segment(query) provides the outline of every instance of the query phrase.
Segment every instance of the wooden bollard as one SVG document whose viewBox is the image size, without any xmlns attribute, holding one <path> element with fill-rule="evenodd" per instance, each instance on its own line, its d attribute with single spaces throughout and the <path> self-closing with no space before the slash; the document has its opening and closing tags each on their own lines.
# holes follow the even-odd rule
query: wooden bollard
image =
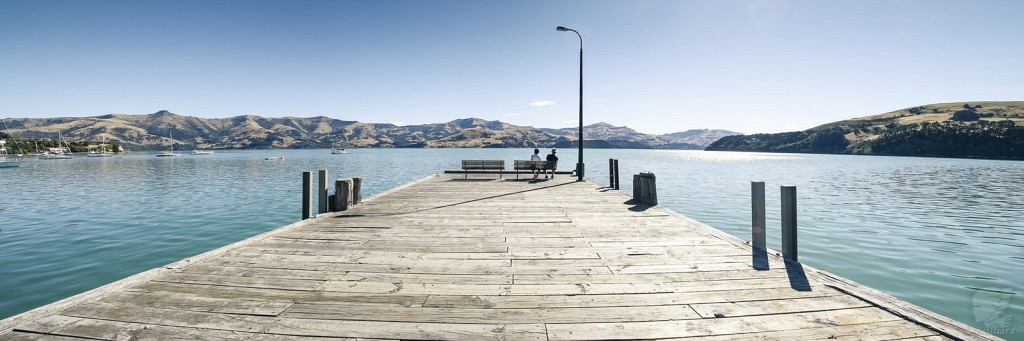
<svg viewBox="0 0 1024 341">
<path fill-rule="evenodd" d="M 619 190 L 620 188 L 619 164 L 619 159 L 614 159 L 614 167 L 613 165 L 614 173 L 614 187 L 612 187 L 616 190 Z"/>
<path fill-rule="evenodd" d="M 335 206 L 338 211 L 344 211 L 348 209 L 351 198 L 351 187 L 352 181 L 349 179 L 338 179 L 335 183 L 335 198 L 336 202 Z"/>
<path fill-rule="evenodd" d="M 309 219 L 312 215 L 312 190 L 311 171 L 304 171 L 302 174 L 302 220 Z"/>
<path fill-rule="evenodd" d="M 797 226 L 797 199 L 795 186 L 781 186 L 781 202 L 782 210 L 781 214 L 782 236 L 782 251 L 784 258 L 794 261 L 798 261 Z"/>
<path fill-rule="evenodd" d="M 658 205 L 655 176 L 652 172 L 642 172 L 639 174 L 634 175 L 633 191 L 634 195 L 634 199 L 641 203 L 652 206 Z"/>
<path fill-rule="evenodd" d="M 615 179 L 614 168 L 614 159 L 609 159 L 609 183 L 608 187 L 610 188 L 614 188 L 615 186 L 615 182 L 614 184 Z"/>
<path fill-rule="evenodd" d="M 752 246 L 757 249 L 763 250 L 767 250 L 766 243 L 766 228 L 765 205 L 765 183 L 751 181 L 752 211 Z"/>
<path fill-rule="evenodd" d="M 633 196 L 634 200 L 639 201 L 641 198 L 640 192 L 641 186 L 640 182 L 641 182 L 639 174 L 634 174 L 633 177 Z"/>
<path fill-rule="evenodd" d="M 649 205 L 652 206 L 658 205 L 656 186 L 656 178 L 654 173 L 648 172 L 640 172 L 640 178 L 644 180 L 641 182 L 645 185 L 642 189 L 642 194 L 644 197 L 644 202 Z"/>
<path fill-rule="evenodd" d="M 328 179 L 327 181 L 328 171 L 326 170 L 319 170 L 318 179 L 318 185 L 317 189 L 318 195 L 318 214 L 326 213 L 329 211 L 328 204 Z"/>
<path fill-rule="evenodd" d="M 361 177 L 352 177 L 352 205 L 357 205 L 361 203 L 361 185 L 362 181 Z"/>
</svg>

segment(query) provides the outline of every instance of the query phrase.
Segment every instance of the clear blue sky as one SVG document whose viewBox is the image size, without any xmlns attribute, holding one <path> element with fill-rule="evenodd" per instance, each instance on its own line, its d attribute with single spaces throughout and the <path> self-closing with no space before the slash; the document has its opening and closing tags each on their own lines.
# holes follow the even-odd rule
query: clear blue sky
<svg viewBox="0 0 1024 341">
<path fill-rule="evenodd" d="M 345 120 L 415 124 L 474 117 L 549 128 L 575 126 L 578 107 L 578 40 L 575 34 L 554 30 L 559 25 L 575 28 L 583 34 L 585 53 L 585 125 L 603 121 L 653 134 L 700 128 L 723 128 L 748 133 L 793 131 L 847 118 L 869 115 L 927 103 L 988 100 L 1024 100 L 1024 1 L 864 1 L 256 1 L 94 1 L 0 0 L 0 117 L 94 116 L 112 113 L 146 114 L 165 109 L 182 115 L 218 117 L 252 114 L 273 117 L 322 115 Z"/>
</svg>

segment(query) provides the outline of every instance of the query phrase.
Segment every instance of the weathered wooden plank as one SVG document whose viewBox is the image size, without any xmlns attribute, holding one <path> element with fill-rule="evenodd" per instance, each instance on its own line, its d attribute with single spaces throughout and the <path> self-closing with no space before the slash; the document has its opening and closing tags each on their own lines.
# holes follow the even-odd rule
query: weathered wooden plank
<svg viewBox="0 0 1024 341">
<path fill-rule="evenodd" d="M 774 269 L 766 271 L 744 270 L 693 272 L 653 273 L 645 274 L 612 274 L 560 275 L 548 274 L 540 275 L 532 275 L 518 274 L 514 275 L 514 284 L 546 284 L 569 283 L 620 283 L 653 282 L 665 283 L 670 282 L 711 281 L 717 281 L 737 279 L 778 278 L 789 278 L 785 269 Z"/>
<path fill-rule="evenodd" d="M 664 240 L 657 240 L 653 239 L 634 241 L 619 241 L 597 240 L 590 241 L 590 245 L 596 247 L 637 247 L 660 246 L 686 246 L 709 245 L 729 245 L 726 242 L 718 239 L 694 238 L 682 238 L 684 239 Z"/>
<path fill-rule="evenodd" d="M 113 304 L 138 305 L 156 308 L 175 309 L 217 313 L 265 316 L 277 316 L 294 304 L 289 302 L 276 302 L 230 299 L 213 298 L 175 293 L 145 292 L 131 291 L 117 293 L 101 298 L 102 302 Z"/>
<path fill-rule="evenodd" d="M 728 317 L 773 314 L 785 314 L 792 313 L 867 307 L 872 305 L 854 297 L 846 296 L 830 296 L 824 297 L 782 299 L 759 301 L 695 304 L 691 305 L 702 318 L 713 318 L 723 316 Z"/>
<path fill-rule="evenodd" d="M 330 267 L 330 271 L 369 272 L 417 273 L 420 274 L 610 274 L 611 272 L 608 267 L 583 267 L 561 268 L 557 267 L 547 268 L 538 267 L 513 271 L 511 267 L 499 267 L 469 266 L 461 265 L 456 262 L 449 266 L 402 266 L 382 264 L 358 264 L 336 263 Z"/>
<path fill-rule="evenodd" d="M 296 290 L 313 290 L 322 285 L 326 281 L 320 280 L 290 279 L 278 278 L 244 277 L 213 275 L 207 275 L 180 272 L 169 274 L 158 279 L 155 281 L 166 282 L 215 285 L 224 286 L 254 288 L 266 288 Z"/>
<path fill-rule="evenodd" d="M 686 305 L 670 305 L 630 307 L 560 308 L 518 309 L 440 308 L 426 308 L 354 306 L 333 304 L 297 304 L 281 317 L 296 318 L 334 320 L 354 320 L 375 321 L 384 320 L 402 322 L 433 323 L 456 323 L 489 324 L 525 323 L 529 324 L 544 323 L 614 322 L 628 322 L 673 319 L 694 319 L 701 318 Z"/>
<path fill-rule="evenodd" d="M 750 262 L 751 255 L 745 255 L 743 256 L 687 256 L 638 257 L 603 258 L 597 259 L 545 259 L 523 260 L 512 260 L 511 266 L 518 268 L 527 268 L 535 266 L 549 267 L 596 266 L 611 266 L 615 267 L 628 266 L 668 266 L 672 265 L 679 266 L 686 266 L 700 264 L 738 263 L 745 264 Z M 773 263 L 778 267 L 784 267 L 783 263 L 777 261 Z"/>
<path fill-rule="evenodd" d="M 92 338 L 65 336 L 47 334 L 39 334 L 31 332 L 14 331 L 3 335 L 3 340 L 12 341 L 71 341 L 92 340 L 96 340 Z"/>
<path fill-rule="evenodd" d="M 899 320 L 896 316 L 874 307 L 868 308 L 847 309 L 808 313 L 691 320 L 677 320 L 642 322 L 608 323 L 547 324 L 549 340 L 631 339 L 676 338 L 702 336 L 742 334 L 848 325 Z"/>
<path fill-rule="evenodd" d="M 130 289 L 133 291 L 147 293 L 178 293 L 211 298 L 250 300 L 258 300 L 266 302 L 277 302 L 292 303 L 296 302 L 313 303 L 337 303 L 375 305 L 420 306 L 427 299 L 427 295 L 402 295 L 396 294 L 384 295 L 334 292 L 285 290 L 275 289 L 262 289 L 186 284 L 162 282 L 153 282 L 140 285 Z"/>
<path fill-rule="evenodd" d="M 544 324 L 460 324 L 414 323 L 382 321 L 325 320 L 217 314 L 142 307 L 127 307 L 97 303 L 68 308 L 62 314 L 69 316 L 134 323 L 181 327 L 188 327 L 282 335 L 323 337 L 387 338 L 410 339 L 502 339 L 547 340 Z"/>
<path fill-rule="evenodd" d="M 282 269 L 265 269 L 244 267 L 222 266 L 196 266 L 183 269 L 182 272 L 213 275 L 245 277 L 257 277 L 295 279 L 319 280 L 356 281 L 396 282 L 437 283 L 486 284 L 513 284 L 513 278 L 511 274 L 474 274 L 470 275 L 450 274 L 437 275 L 433 274 L 427 274 L 380 272 L 321 271 L 292 270 Z"/>
<path fill-rule="evenodd" d="M 753 269 L 748 259 L 748 262 L 716 263 L 694 264 L 678 264 L 656 265 L 637 265 L 609 266 L 609 270 L 613 273 L 620 274 L 640 274 L 663 273 L 688 272 L 703 271 L 719 271 L 742 270 L 748 270 Z"/>
<path fill-rule="evenodd" d="M 260 341 L 283 340 L 311 340 L 311 338 L 298 336 L 205 329 L 186 327 L 176 327 L 148 324 L 132 323 L 55 315 L 47 319 L 59 319 L 67 322 L 66 326 L 45 332 L 35 330 L 31 332 L 17 333 L 3 335 L 3 340 L 95 340 L 99 339 L 114 340 L 191 340 L 236 341 L 247 340 Z M 334 338 L 330 340 L 354 340 L 345 338 L 339 339 Z"/>
<path fill-rule="evenodd" d="M 665 292 L 673 291 L 660 283 L 589 284 L 585 283 L 574 284 L 528 285 L 520 285 L 516 284 L 504 285 L 448 284 L 400 283 L 353 281 L 328 281 L 319 289 L 325 291 L 335 291 L 361 293 L 424 295 L 495 295 L 499 296 L 516 295 L 580 295 L 635 294 L 641 294 Z"/>
<path fill-rule="evenodd" d="M 421 259 L 402 257 L 384 257 L 360 256 L 352 253 L 335 255 L 280 254 L 260 253 L 258 254 L 234 254 L 230 256 L 248 259 L 252 262 L 263 264 L 270 263 L 343 263 L 366 264 L 386 264 L 404 266 L 428 266 L 439 267 L 450 266 L 473 267 L 511 267 L 511 260 L 505 259 L 447 259 L 443 258 L 429 259 Z"/>
<path fill-rule="evenodd" d="M 834 296 L 842 294 L 832 289 L 825 289 L 814 291 L 797 291 L 786 288 L 773 288 L 771 289 L 761 289 L 691 292 L 653 293 L 637 295 L 631 294 L 587 295 L 489 296 L 430 295 L 423 303 L 424 307 L 526 309 L 566 307 L 622 307 L 660 305 L 675 305 L 709 303 L 737 302 L 781 299 Z"/>
<path fill-rule="evenodd" d="M 714 336 L 700 336 L 678 340 L 721 341 L 785 340 L 799 341 L 806 340 L 912 340 L 912 339 L 933 337 L 937 340 L 947 340 L 947 338 L 936 336 L 935 332 L 922 327 L 912 322 L 904 320 L 897 320 L 893 321 L 875 322 L 870 323 L 812 328 L 743 334 L 718 335 Z"/>
</svg>

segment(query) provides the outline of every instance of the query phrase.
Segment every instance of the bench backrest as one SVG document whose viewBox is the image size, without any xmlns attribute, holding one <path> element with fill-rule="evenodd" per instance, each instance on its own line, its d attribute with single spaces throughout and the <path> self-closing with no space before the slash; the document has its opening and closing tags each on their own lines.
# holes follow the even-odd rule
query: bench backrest
<svg viewBox="0 0 1024 341">
<path fill-rule="evenodd" d="M 552 170 L 556 169 L 557 165 L 557 161 L 543 161 L 521 160 L 514 160 L 514 169 L 517 170 L 537 169 Z"/>
<path fill-rule="evenodd" d="M 462 169 L 504 169 L 504 160 L 462 160 Z"/>
</svg>

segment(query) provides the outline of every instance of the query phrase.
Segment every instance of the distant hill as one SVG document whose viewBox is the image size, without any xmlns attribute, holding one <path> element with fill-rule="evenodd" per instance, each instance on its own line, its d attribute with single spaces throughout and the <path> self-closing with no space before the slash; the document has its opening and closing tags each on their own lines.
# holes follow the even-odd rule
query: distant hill
<svg viewBox="0 0 1024 341">
<path fill-rule="evenodd" d="M 334 119 L 322 116 L 306 118 L 291 117 L 271 118 L 250 115 L 209 119 L 178 115 L 165 110 L 147 115 L 127 115 L 115 114 L 80 118 L 8 118 L 7 123 L 15 137 L 26 139 L 55 139 L 58 131 L 71 141 L 98 141 L 102 139 L 134 150 L 150 150 L 165 149 L 173 142 L 177 149 L 303 148 L 356 147 L 401 148 L 503 148 L 570 147 L 576 146 L 577 128 L 550 129 L 521 126 L 475 118 L 459 119 L 448 122 L 403 126 L 381 123 L 367 123 Z M 645 134 L 626 127 L 617 127 L 603 122 L 584 127 L 586 146 L 592 148 L 634 148 L 703 149 L 715 136 L 719 137 L 735 133 L 719 130 L 701 130 L 661 135 Z"/>
<path fill-rule="evenodd" d="M 772 134 L 758 134 L 724 137 L 710 144 L 705 150 L 801 153 L 853 154 L 1011 159 L 1024 159 L 1024 101 L 1005 101 L 1001 102 L 965 102 L 932 104 L 903 109 L 882 114 L 829 123 L 803 131 Z"/>
</svg>

